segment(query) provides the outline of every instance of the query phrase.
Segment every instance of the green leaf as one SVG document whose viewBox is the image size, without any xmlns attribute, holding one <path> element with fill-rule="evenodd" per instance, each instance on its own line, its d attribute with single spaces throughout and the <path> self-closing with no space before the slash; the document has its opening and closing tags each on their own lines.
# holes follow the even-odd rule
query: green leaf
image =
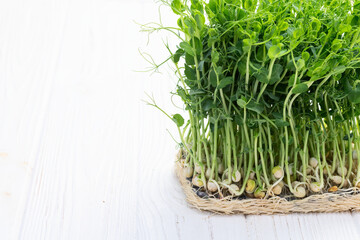
<svg viewBox="0 0 360 240">
<path fill-rule="evenodd" d="M 311 23 L 310 26 L 313 31 L 317 32 L 319 31 L 321 27 L 321 23 L 318 19 L 314 18 L 313 18 Z"/>
<path fill-rule="evenodd" d="M 341 40 L 337 39 L 335 39 L 332 43 L 331 49 L 333 50 L 331 51 L 337 52 L 342 46 Z"/>
<path fill-rule="evenodd" d="M 304 83 L 300 83 L 296 85 L 295 86 L 292 90 L 292 93 L 297 94 L 303 93 L 307 91 L 308 89 L 308 85 Z"/>
<path fill-rule="evenodd" d="M 183 56 L 184 52 L 184 50 L 182 49 L 178 49 L 175 53 L 174 55 L 173 53 L 173 61 L 174 63 L 178 63 L 179 61 L 181 56 Z"/>
<path fill-rule="evenodd" d="M 285 121 L 282 119 L 274 119 L 274 122 L 277 127 L 285 127 L 290 126 L 289 122 Z"/>
<path fill-rule="evenodd" d="M 171 7 L 174 13 L 178 15 L 181 15 L 182 13 L 185 9 L 184 5 L 181 2 L 181 0 L 173 0 L 171 3 Z"/>
<path fill-rule="evenodd" d="M 252 100 L 252 101 L 249 102 L 246 107 L 248 107 L 246 108 L 257 113 L 260 114 L 264 111 L 264 107 L 263 105 Z"/>
<path fill-rule="evenodd" d="M 294 30 L 293 35 L 294 39 L 299 39 L 303 34 L 303 29 L 299 29 L 301 28 Z"/>
<path fill-rule="evenodd" d="M 218 20 L 221 24 L 224 24 L 227 20 L 225 16 L 222 12 L 219 12 L 216 16 Z"/>
<path fill-rule="evenodd" d="M 241 99 L 239 99 L 238 98 L 237 103 L 241 108 L 245 108 L 247 104 L 245 100 Z"/>
<path fill-rule="evenodd" d="M 191 0 L 191 10 L 194 10 L 192 11 L 196 10 L 200 12 L 201 13 L 205 12 L 203 11 L 204 9 L 202 2 L 201 2 L 198 0 Z"/>
<path fill-rule="evenodd" d="M 183 18 L 179 18 L 177 21 L 177 25 L 182 29 L 184 28 L 183 23 L 182 19 L 183 21 Z"/>
<path fill-rule="evenodd" d="M 237 9 L 237 20 L 240 20 L 244 18 L 245 16 L 246 18 L 247 12 L 243 9 Z"/>
<path fill-rule="evenodd" d="M 273 112 L 272 115 L 277 119 L 282 119 L 283 117 L 281 113 L 277 112 Z"/>
<path fill-rule="evenodd" d="M 244 3 L 244 8 L 247 10 L 251 10 L 254 6 L 254 4 L 252 0 L 245 0 Z"/>
<path fill-rule="evenodd" d="M 257 47 L 256 54 L 256 58 L 260 60 L 258 61 L 265 61 L 267 55 L 266 53 L 266 49 L 264 44 L 262 47 L 261 45 L 258 49 Z"/>
<path fill-rule="evenodd" d="M 190 67 L 186 64 L 185 65 L 185 69 L 184 73 L 187 78 L 187 79 L 192 80 L 196 80 L 196 71 Z"/>
<path fill-rule="evenodd" d="M 192 80 L 186 79 L 184 81 L 188 87 L 189 86 L 191 88 L 195 87 L 196 85 L 196 80 Z"/>
<path fill-rule="evenodd" d="M 183 21 L 184 21 L 185 24 L 187 28 L 187 30 L 189 34 L 189 35 L 194 36 L 196 29 L 196 23 L 192 18 L 185 16 Z"/>
<path fill-rule="evenodd" d="M 294 86 L 295 76 L 295 74 L 291 75 L 289 79 L 288 86 L 290 87 Z M 299 82 L 299 78 L 297 78 L 297 83 L 296 81 L 297 85 Z"/>
<path fill-rule="evenodd" d="M 282 72 L 283 72 L 283 66 L 279 64 L 275 64 L 273 67 L 272 73 L 271 76 L 269 83 L 270 85 L 274 84 L 280 80 Z"/>
<path fill-rule="evenodd" d="M 268 91 L 264 93 L 269 96 L 272 100 L 277 101 L 279 101 L 280 97 L 279 99 L 279 96 L 275 96 L 275 95 Z"/>
<path fill-rule="evenodd" d="M 345 72 L 346 68 L 345 66 L 341 65 L 336 67 L 333 69 L 333 72 L 336 74 L 340 74 L 344 72 Z"/>
<path fill-rule="evenodd" d="M 178 87 L 177 91 L 177 95 L 181 97 L 181 99 L 185 102 L 189 100 L 189 98 L 184 89 L 180 87 Z"/>
<path fill-rule="evenodd" d="M 360 102 L 360 85 L 355 86 L 351 86 L 348 80 L 346 80 L 346 84 L 345 87 L 348 93 L 348 97 L 349 101 L 355 104 L 359 104 Z"/>
<path fill-rule="evenodd" d="M 256 21 L 255 21 L 251 23 L 251 27 L 255 33 L 256 31 L 257 33 L 261 31 L 262 26 L 260 22 Z"/>
<path fill-rule="evenodd" d="M 205 99 L 202 103 L 202 110 L 206 112 L 210 110 L 215 107 L 215 104 L 214 104 L 212 99 Z"/>
<path fill-rule="evenodd" d="M 355 104 L 359 104 L 360 102 L 360 88 L 358 87 L 354 89 L 349 93 L 348 97 L 349 101 Z"/>
<path fill-rule="evenodd" d="M 172 119 L 178 127 L 179 127 L 183 126 L 184 122 L 184 118 L 179 114 L 174 114 L 176 115 L 173 115 Z"/>
<path fill-rule="evenodd" d="M 237 100 L 237 104 L 242 108 L 246 108 L 259 114 L 261 114 L 264 110 L 264 105 L 260 104 L 262 103 L 257 103 L 256 101 L 252 100 L 248 103 L 247 103 L 245 98 L 242 98 Z"/>
<path fill-rule="evenodd" d="M 280 42 L 283 40 L 283 36 L 279 35 L 281 36 L 276 36 L 272 37 L 272 45 L 276 45 L 280 48 L 284 45 Z"/>
<path fill-rule="evenodd" d="M 227 77 L 223 79 L 222 79 L 217 87 L 219 88 L 217 89 L 221 89 L 233 83 L 234 81 L 233 77 Z"/>
<path fill-rule="evenodd" d="M 303 51 L 305 52 L 302 52 L 302 60 L 303 58 L 305 62 L 306 61 L 310 58 L 310 54 L 306 51 Z"/>
<path fill-rule="evenodd" d="M 287 22 L 282 22 L 279 26 L 279 30 L 282 31 L 286 31 L 288 29 L 289 25 Z"/>
<path fill-rule="evenodd" d="M 351 21 L 351 25 L 354 26 L 356 26 L 360 25 L 360 17 L 358 16 L 354 16 Z"/>
<path fill-rule="evenodd" d="M 264 39 L 271 39 L 275 33 L 276 31 L 276 26 L 272 25 L 268 26 L 265 30 L 264 35 Z"/>
<path fill-rule="evenodd" d="M 273 59 L 277 57 L 281 51 L 279 47 L 277 46 L 274 46 L 270 47 L 270 48 L 268 52 L 268 55 L 270 59 Z"/>
<path fill-rule="evenodd" d="M 209 0 L 209 1 L 208 5 L 210 10 L 214 13 L 216 14 L 218 12 L 217 7 L 218 9 L 218 0 Z"/>
<path fill-rule="evenodd" d="M 351 25 L 345 24 L 340 24 L 339 29 L 339 33 L 341 34 L 346 32 L 350 32 L 352 29 Z"/>
<path fill-rule="evenodd" d="M 216 37 L 217 35 L 218 34 L 216 29 L 214 28 L 210 28 L 208 31 L 209 36 L 212 37 Z"/>
<path fill-rule="evenodd" d="M 220 40 L 216 37 L 211 37 L 209 38 L 207 43 L 208 47 L 212 47 L 212 45 L 218 41 Z"/>
<path fill-rule="evenodd" d="M 185 52 L 192 56 L 195 56 L 194 50 L 193 49 L 190 45 L 190 44 L 186 42 L 182 42 L 178 45 L 183 49 L 184 49 Z"/>
<path fill-rule="evenodd" d="M 242 48 L 245 53 L 249 52 L 251 48 L 252 42 L 252 40 L 250 39 L 245 39 L 243 40 L 243 44 Z"/>
<path fill-rule="evenodd" d="M 254 73 L 254 77 L 260 82 L 267 84 L 269 83 L 268 76 L 268 71 L 267 69 L 262 67 L 258 71 Z"/>
<path fill-rule="evenodd" d="M 217 49 L 212 49 L 211 54 L 211 59 L 212 63 L 217 63 L 219 60 L 219 53 L 215 50 Z"/>
<path fill-rule="evenodd" d="M 216 87 L 217 85 L 217 77 L 215 72 L 212 68 L 209 74 L 210 82 L 210 83 L 212 87 Z"/>
<path fill-rule="evenodd" d="M 304 68 L 305 66 L 305 61 L 303 59 L 299 59 L 297 62 L 297 69 L 300 70 Z"/>
<path fill-rule="evenodd" d="M 191 41 L 191 43 L 195 42 L 193 43 L 195 43 L 194 47 L 193 44 L 190 45 L 192 46 L 195 48 L 196 54 L 200 54 L 202 52 L 203 48 L 202 42 L 197 38 L 195 36 L 194 41 Z"/>
<path fill-rule="evenodd" d="M 187 53 L 185 53 L 185 61 L 187 65 L 195 65 L 194 57 Z"/>
<path fill-rule="evenodd" d="M 203 14 L 202 14 L 198 11 L 197 10 L 194 17 L 197 24 L 199 30 L 202 30 L 205 24 L 205 18 Z"/>
<path fill-rule="evenodd" d="M 291 71 L 295 71 L 296 69 L 294 64 L 293 61 L 291 61 L 291 60 L 287 63 L 286 68 Z"/>
</svg>

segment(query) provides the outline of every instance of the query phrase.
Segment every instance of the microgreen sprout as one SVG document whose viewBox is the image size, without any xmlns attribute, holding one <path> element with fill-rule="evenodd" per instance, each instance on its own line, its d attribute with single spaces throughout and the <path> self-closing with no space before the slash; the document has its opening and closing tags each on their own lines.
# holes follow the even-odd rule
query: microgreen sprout
<svg viewBox="0 0 360 240">
<path fill-rule="evenodd" d="M 311 194 L 337 191 L 360 186 L 360 127 L 360 1 L 339 0 L 335 1 L 321 0 L 169 0 L 160 1 L 178 16 L 177 27 L 165 27 L 163 23 L 143 25 L 143 30 L 151 33 L 164 30 L 179 38 L 176 50 L 166 45 L 170 57 L 158 64 L 148 55 L 143 54 L 156 70 L 166 62 L 173 64 L 174 74 L 178 80 L 174 93 L 182 100 L 187 117 L 168 114 L 157 105 L 151 96 L 149 104 L 163 112 L 177 127 L 183 152 L 182 162 L 186 177 L 191 178 L 194 185 L 208 192 L 209 196 L 239 196 L 246 193 L 248 197 L 263 198 L 276 195 L 291 195 L 301 199 Z"/>
</svg>

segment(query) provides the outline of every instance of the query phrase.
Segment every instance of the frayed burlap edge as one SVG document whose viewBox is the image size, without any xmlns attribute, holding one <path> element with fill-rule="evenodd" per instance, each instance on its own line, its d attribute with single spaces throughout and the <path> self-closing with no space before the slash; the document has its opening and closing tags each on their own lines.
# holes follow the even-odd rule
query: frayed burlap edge
<svg viewBox="0 0 360 240">
<path fill-rule="evenodd" d="M 326 193 L 318 195 L 312 195 L 303 199 L 288 201 L 286 199 L 279 197 L 272 197 L 268 199 L 254 199 L 232 200 L 209 198 L 201 198 L 197 195 L 190 182 L 185 177 L 183 174 L 182 168 L 179 162 L 177 162 L 175 170 L 181 184 L 186 197 L 187 202 L 197 209 L 211 212 L 219 214 L 247 214 L 245 215 L 276 214 L 305 213 L 326 213 L 335 212 L 356 211 L 360 211 L 360 194 L 342 193 Z"/>
</svg>

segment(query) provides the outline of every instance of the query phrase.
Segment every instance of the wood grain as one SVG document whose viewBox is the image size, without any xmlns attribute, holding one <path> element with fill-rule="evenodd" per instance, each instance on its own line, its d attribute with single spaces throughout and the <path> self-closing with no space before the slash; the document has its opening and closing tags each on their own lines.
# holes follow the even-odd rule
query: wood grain
<svg viewBox="0 0 360 240">
<path fill-rule="evenodd" d="M 146 63 L 139 54 L 137 50 L 153 49 L 152 53 L 158 62 L 166 57 L 166 52 L 162 47 L 161 36 L 174 46 L 171 36 L 157 35 L 148 44 L 146 34 L 139 32 L 139 27 L 132 21 L 142 22 L 157 21 L 157 4 L 147 1 L 53 0 L 37 0 L 25 1 L 16 0 L 0 2 L 0 101 L 1 116 L 0 123 L 0 239 L 198 239 L 348 239 L 360 239 L 359 214 L 318 214 L 278 216 L 219 216 L 194 210 L 188 206 L 173 170 L 176 145 L 169 135 L 167 129 L 177 138 L 173 124 L 158 112 L 147 106 L 140 100 L 146 98 L 145 92 L 153 94 L 160 106 L 173 113 L 182 112 L 178 100 L 174 98 L 174 105 L 168 93 L 174 90 L 176 80 L 168 68 L 164 68 L 161 74 L 140 73 L 135 71 L 144 69 Z M 163 22 L 174 24 L 177 19 L 163 11 Z"/>
</svg>

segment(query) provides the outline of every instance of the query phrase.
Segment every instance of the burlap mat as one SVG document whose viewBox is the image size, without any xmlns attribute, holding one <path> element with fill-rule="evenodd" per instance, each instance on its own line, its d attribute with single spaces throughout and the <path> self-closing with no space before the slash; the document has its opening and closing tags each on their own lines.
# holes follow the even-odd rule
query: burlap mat
<svg viewBox="0 0 360 240">
<path fill-rule="evenodd" d="M 175 170 L 186 196 L 187 201 L 194 207 L 198 209 L 219 214 L 247 214 L 251 215 L 270 214 L 308 213 L 315 212 L 320 213 L 331 212 L 360 211 L 360 194 L 354 194 L 354 189 L 350 189 L 345 192 L 333 193 L 328 193 L 312 195 L 303 199 L 292 200 L 290 201 L 278 196 L 265 199 L 246 199 L 240 200 L 236 199 L 228 200 L 230 199 L 201 198 L 196 194 L 196 190 L 192 186 L 192 185 L 184 176 L 180 163 L 177 162 Z"/>
</svg>

